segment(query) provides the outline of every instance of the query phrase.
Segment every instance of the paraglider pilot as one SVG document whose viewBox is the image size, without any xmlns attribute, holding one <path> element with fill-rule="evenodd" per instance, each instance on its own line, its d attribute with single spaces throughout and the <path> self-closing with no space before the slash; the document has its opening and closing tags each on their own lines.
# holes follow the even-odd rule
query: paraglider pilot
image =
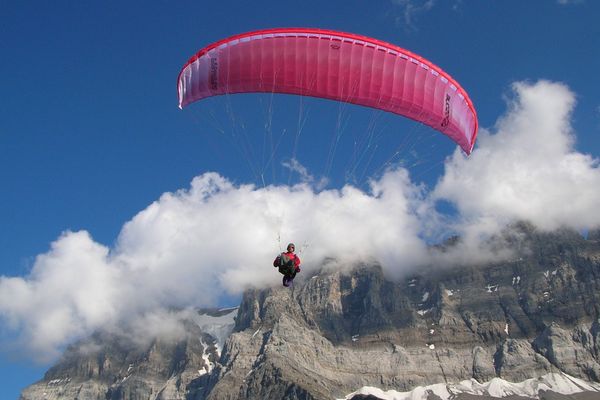
<svg viewBox="0 0 600 400">
<path fill-rule="evenodd" d="M 295 249 L 295 245 L 293 243 L 289 243 L 287 247 L 287 252 L 282 253 L 276 257 L 272 265 L 280 270 L 278 271 L 283 274 L 283 278 L 282 282 L 284 286 L 288 287 L 292 282 L 297 273 L 301 271 L 300 266 L 301 262 L 299 257 L 294 253 Z"/>
</svg>

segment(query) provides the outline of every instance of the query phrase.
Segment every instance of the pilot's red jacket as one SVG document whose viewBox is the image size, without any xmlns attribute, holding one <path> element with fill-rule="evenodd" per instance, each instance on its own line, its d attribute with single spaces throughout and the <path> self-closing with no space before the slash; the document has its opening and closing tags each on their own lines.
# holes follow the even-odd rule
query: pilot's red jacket
<svg viewBox="0 0 600 400">
<path fill-rule="evenodd" d="M 283 253 L 284 254 L 290 259 L 293 260 L 296 272 L 300 272 L 300 266 L 301 262 L 300 259 L 295 253 L 291 252 L 287 252 Z M 278 267 L 279 265 L 279 257 L 281 256 L 277 256 L 273 263 L 274 267 Z"/>
</svg>

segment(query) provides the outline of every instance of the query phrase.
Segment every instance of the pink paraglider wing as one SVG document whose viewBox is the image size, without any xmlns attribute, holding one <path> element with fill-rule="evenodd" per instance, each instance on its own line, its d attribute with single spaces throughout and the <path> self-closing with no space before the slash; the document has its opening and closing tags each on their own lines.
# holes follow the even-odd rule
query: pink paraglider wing
<svg viewBox="0 0 600 400">
<path fill-rule="evenodd" d="M 180 73 L 178 79 L 179 107 L 183 107 L 195 101 L 212 96 L 235 93 L 256 92 L 283 93 L 331 99 L 380 109 L 407 117 L 427 125 L 450 137 L 468 154 L 472 151 L 476 138 L 478 125 L 476 111 L 467 94 L 456 81 L 434 64 L 402 48 L 371 38 L 337 31 L 297 28 L 254 31 L 231 37 L 208 46 L 201 50 L 189 60 Z"/>
</svg>

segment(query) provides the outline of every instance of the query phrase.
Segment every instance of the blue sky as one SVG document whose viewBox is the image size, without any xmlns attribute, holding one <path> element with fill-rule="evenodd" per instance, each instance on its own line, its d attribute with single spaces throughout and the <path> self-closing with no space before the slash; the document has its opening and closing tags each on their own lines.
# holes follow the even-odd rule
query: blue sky
<svg viewBox="0 0 600 400">
<path fill-rule="evenodd" d="M 58 349 L 107 321 L 116 324 L 124 318 L 120 310 L 80 312 L 64 321 L 77 322 L 81 329 L 56 331 L 57 340 L 32 349 L 20 343 L 44 336 L 38 325 L 6 301 L 15 281 L 28 287 L 69 291 L 70 285 L 59 288 L 44 286 L 44 270 L 68 277 L 78 269 L 59 256 L 72 250 L 79 255 L 100 254 L 99 274 L 123 274 L 123 264 L 114 264 L 117 258 L 136 264 L 159 238 L 148 238 L 144 230 L 171 232 L 155 215 L 175 215 L 174 221 L 189 221 L 179 213 L 201 215 L 198 225 L 212 224 L 225 238 L 200 254 L 224 250 L 229 240 L 247 241 L 253 245 L 242 253 L 247 258 L 268 259 L 279 244 L 271 240 L 261 252 L 245 235 L 255 236 L 256 221 L 226 211 L 244 209 L 247 216 L 266 204 L 276 210 L 260 221 L 273 217 L 283 241 L 305 241 L 314 249 L 309 261 L 332 252 L 348 253 L 339 243 L 308 243 L 319 235 L 298 224 L 323 223 L 322 232 L 332 225 L 347 230 L 358 229 L 339 214 L 324 220 L 331 204 L 367 204 L 364 219 L 374 221 L 383 215 L 403 221 L 389 237 L 359 253 L 360 258 L 409 236 L 399 247 L 414 248 L 433 224 L 437 236 L 451 231 L 480 236 L 512 218 L 529 218 L 548 229 L 564 223 L 585 231 L 598 221 L 584 222 L 599 198 L 597 159 L 600 153 L 600 90 L 596 73 L 600 68 L 600 4 L 593 1 L 398 1 L 252 2 L 15 2 L 3 5 L 0 14 L 1 50 L 0 163 L 1 194 L 0 221 L 0 319 L 2 323 L 0 365 L 4 398 L 16 398 L 21 388 L 40 378 Z M 396 44 L 435 62 L 462 84 L 476 106 L 483 134 L 474 151 L 483 155 L 465 161 L 448 139 L 410 121 L 353 106 L 343 108 L 332 102 L 283 96 L 254 95 L 210 99 L 181 110 L 177 109 L 176 77 L 185 61 L 203 46 L 233 34 L 272 27 L 317 27 L 357 33 Z M 231 286 L 259 285 L 236 277 L 243 273 L 234 268 L 222 295 L 191 286 L 175 304 L 132 300 L 131 314 L 166 305 L 184 306 L 226 302 L 240 294 Z M 478 197 L 484 187 L 486 192 L 553 193 L 556 203 L 543 203 L 544 216 L 523 206 L 523 197 Z M 523 157 L 509 165 L 486 164 L 486 160 L 509 160 L 517 142 L 530 147 L 531 159 L 553 174 L 550 178 L 534 165 L 520 164 Z M 167 265 L 184 265 L 182 277 L 208 273 L 189 259 L 201 256 L 193 251 Z M 357 164 L 353 151 L 371 133 L 378 137 L 378 148 Z M 411 211 L 391 209 L 367 194 L 380 189 L 397 205 L 396 191 Z M 299 119 L 304 122 L 295 159 L 306 173 L 289 169 Z M 417 260 L 401 252 L 382 255 L 382 262 L 396 265 L 400 259 Z M 263 146 L 267 130 L 282 144 L 274 154 Z M 429 207 L 441 211 L 438 219 L 424 222 L 420 210 Z M 171 293 L 157 284 L 161 275 L 146 282 L 149 293 Z M 201 241 L 196 225 L 187 232 L 186 242 Z M 297 213 L 307 202 L 325 214 Z M 460 183 L 480 179 L 480 189 L 471 192 Z M 448 223 L 441 202 L 461 221 Z M 567 213 L 562 209 L 569 195 L 577 199 Z M 201 193 L 215 189 L 224 194 L 221 200 Z M 214 202 L 209 211 L 199 204 L 208 197 Z M 319 190 L 332 190 L 330 199 L 316 196 Z M 533 171 L 519 180 L 510 171 Z M 322 177 L 328 179 L 326 188 L 313 187 Z M 331 140 L 341 135 L 339 147 L 332 151 Z M 189 249 L 174 238 L 172 249 Z M 345 184 L 353 185 L 349 192 L 334 192 Z M 115 288 L 108 277 L 100 288 Z M 42 349 L 51 349 L 46 357 L 35 357 Z M 293 189 L 292 185 L 304 182 L 309 188 Z M 45 303 L 41 297 L 27 306 Z M 217 205 L 227 203 L 230 208 L 222 211 Z M 13 298 L 27 304 L 28 296 Z M 511 175 L 504 180 L 497 171 Z M 386 168 L 399 168 L 385 175 Z"/>
</svg>

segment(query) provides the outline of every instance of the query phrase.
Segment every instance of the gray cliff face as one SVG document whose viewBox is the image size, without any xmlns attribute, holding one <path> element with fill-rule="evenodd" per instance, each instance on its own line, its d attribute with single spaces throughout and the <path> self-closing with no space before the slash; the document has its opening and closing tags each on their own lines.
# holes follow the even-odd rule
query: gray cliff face
<svg viewBox="0 0 600 400">
<path fill-rule="evenodd" d="M 148 342 L 137 342 L 126 337 L 103 333 L 99 333 L 68 348 L 59 363 L 46 372 L 43 380 L 25 389 L 21 395 L 22 400 L 47 399 L 67 399 L 138 400 L 155 399 L 159 400 L 184 399 L 189 391 L 188 386 L 204 373 L 211 370 L 218 357 L 215 338 L 204 332 L 190 319 L 184 322 L 186 336 L 175 339 L 155 339 Z"/>
<path fill-rule="evenodd" d="M 457 382 L 471 377 L 484 382 L 496 377 L 515 382 L 559 371 L 591 381 L 598 381 L 599 355 L 598 351 L 600 276 L 600 246 L 596 240 L 584 240 L 579 234 L 565 230 L 549 234 L 538 233 L 530 226 L 522 225 L 515 245 L 520 250 L 513 260 L 485 266 L 426 270 L 415 273 L 397 284 L 386 280 L 380 269 L 372 267 L 357 268 L 352 273 L 326 272 L 308 278 L 291 290 L 281 288 L 247 292 L 240 307 L 234 336 L 230 337 L 219 366 L 213 374 L 214 381 L 203 394 L 212 399 L 252 398 L 323 399 L 340 398 L 363 386 L 368 386 L 405 391 L 432 383 Z"/>
<path fill-rule="evenodd" d="M 96 350 L 84 356 L 81 345 L 67 353 L 62 361 L 48 372 L 43 380 L 24 391 L 22 399 L 45 398 L 112 399 L 324 399 L 341 398 L 363 386 L 404 391 L 434 383 L 449 383 L 474 378 L 482 382 L 498 377 L 515 382 L 559 371 L 590 381 L 600 381 L 600 301 L 600 241 L 567 231 L 544 234 L 525 224 L 519 227 L 518 241 L 512 237 L 517 252 L 513 260 L 484 266 L 422 269 L 397 282 L 387 280 L 379 267 L 360 266 L 349 272 L 326 270 L 314 276 L 299 276 L 293 289 L 280 287 L 246 292 L 239 308 L 233 333 L 228 338 L 217 362 L 217 353 L 205 350 L 211 338 L 194 324 L 188 324 L 189 333 L 185 339 L 172 343 L 155 342 L 143 351 L 119 347 L 119 341 L 100 337 L 91 338 Z M 215 367 L 210 371 L 202 354 L 212 354 Z M 45 390 L 47 397 L 37 396 Z"/>
</svg>

